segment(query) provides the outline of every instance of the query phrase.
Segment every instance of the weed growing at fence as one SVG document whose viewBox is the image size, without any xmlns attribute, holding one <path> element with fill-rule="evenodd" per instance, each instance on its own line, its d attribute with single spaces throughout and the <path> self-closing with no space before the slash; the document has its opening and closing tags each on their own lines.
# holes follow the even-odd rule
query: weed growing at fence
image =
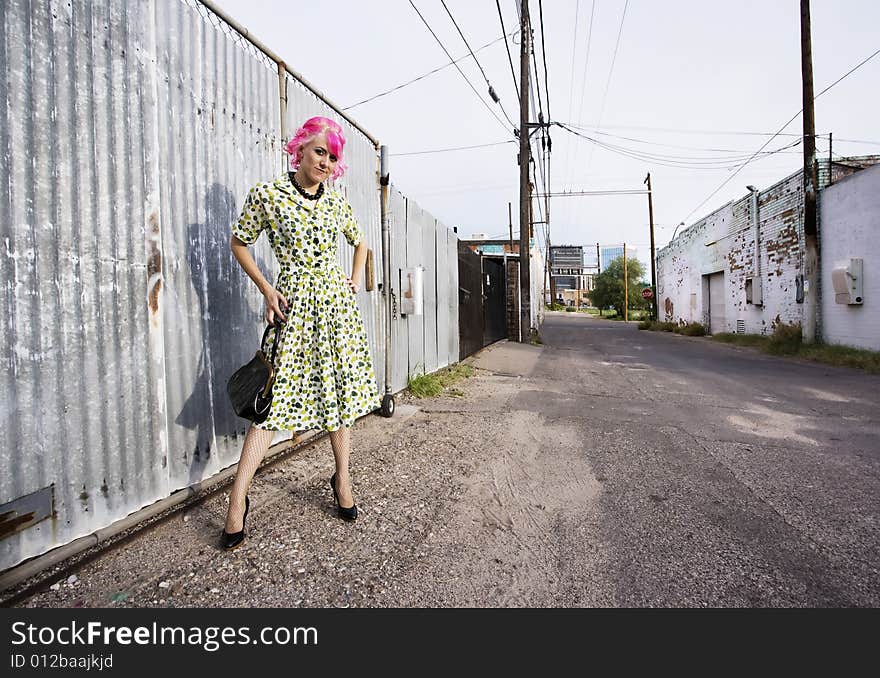
<svg viewBox="0 0 880 678">
<path fill-rule="evenodd" d="M 435 397 L 446 390 L 448 395 L 459 397 L 465 394 L 458 389 L 451 388 L 456 382 L 473 376 L 474 368 L 469 365 L 459 363 L 430 374 L 421 374 L 409 377 L 408 390 L 415 396 L 419 398 Z"/>
</svg>

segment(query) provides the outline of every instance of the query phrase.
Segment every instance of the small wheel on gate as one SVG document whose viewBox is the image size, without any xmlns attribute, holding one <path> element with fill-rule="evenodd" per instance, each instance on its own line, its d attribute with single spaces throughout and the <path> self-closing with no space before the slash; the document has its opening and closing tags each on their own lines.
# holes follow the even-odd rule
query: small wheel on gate
<svg viewBox="0 0 880 678">
<path fill-rule="evenodd" d="M 387 394 L 383 397 L 380 410 L 380 414 L 384 417 L 388 418 L 392 417 L 395 409 L 395 402 L 393 397 L 391 394 Z"/>
</svg>

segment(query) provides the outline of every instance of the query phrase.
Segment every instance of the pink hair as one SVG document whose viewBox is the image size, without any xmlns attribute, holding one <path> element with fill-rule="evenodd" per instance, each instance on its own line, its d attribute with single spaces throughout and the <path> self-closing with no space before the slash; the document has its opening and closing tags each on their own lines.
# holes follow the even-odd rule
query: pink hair
<svg viewBox="0 0 880 678">
<path fill-rule="evenodd" d="M 345 138 L 341 126 L 334 121 L 325 117 L 316 116 L 309 119 L 299 128 L 293 137 L 285 146 L 285 150 L 291 157 L 291 165 L 293 169 L 298 168 L 302 160 L 304 146 L 321 133 L 325 133 L 329 152 L 336 156 L 338 161 L 330 179 L 334 180 L 343 175 L 347 167 L 342 161 L 343 148 L 345 143 Z"/>
</svg>

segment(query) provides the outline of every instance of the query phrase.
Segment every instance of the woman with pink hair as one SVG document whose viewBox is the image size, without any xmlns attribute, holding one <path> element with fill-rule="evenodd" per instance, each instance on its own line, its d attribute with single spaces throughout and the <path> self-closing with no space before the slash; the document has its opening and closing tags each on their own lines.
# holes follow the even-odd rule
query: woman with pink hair
<svg viewBox="0 0 880 678">
<path fill-rule="evenodd" d="M 231 252 L 265 298 L 265 321 L 274 328 L 270 333 L 281 332 L 275 364 L 276 376 L 268 419 L 251 425 L 245 438 L 230 497 L 222 544 L 228 550 L 243 543 L 245 521 L 249 508 L 248 487 L 277 430 L 301 431 L 315 428 L 329 431 L 336 467 L 329 481 L 339 516 L 350 521 L 358 517 L 349 475 L 350 429 L 357 418 L 379 408 L 379 397 L 366 334 L 356 297 L 362 279 L 368 249 L 352 209 L 343 195 L 329 184 L 343 174 L 346 168 L 342 161 L 345 139 L 341 125 L 325 117 L 312 117 L 303 124 L 286 146 L 292 169 L 276 181 L 260 182 L 250 190 L 238 221 L 232 227 Z M 248 249 L 264 230 L 281 269 L 274 286 L 264 277 Z M 355 248 L 350 277 L 345 275 L 337 260 L 337 244 L 340 233 Z"/>
</svg>

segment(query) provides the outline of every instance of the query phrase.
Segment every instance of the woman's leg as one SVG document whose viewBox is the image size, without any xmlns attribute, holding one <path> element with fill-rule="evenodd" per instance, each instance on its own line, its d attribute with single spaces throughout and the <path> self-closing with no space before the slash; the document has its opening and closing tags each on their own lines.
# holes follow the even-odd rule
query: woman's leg
<svg viewBox="0 0 880 678">
<path fill-rule="evenodd" d="M 351 434 L 350 429 L 345 427 L 329 432 L 332 448 L 334 453 L 336 468 L 336 489 L 338 494 L 340 507 L 349 508 L 355 505 L 351 489 L 349 469 L 350 447 Z"/>
<path fill-rule="evenodd" d="M 261 429 L 252 424 L 248 430 L 244 441 L 235 479 L 230 491 L 229 504 L 225 528 L 226 532 L 232 534 L 243 529 L 243 517 L 245 509 L 245 497 L 248 492 L 251 481 L 258 467 L 272 442 L 275 431 Z"/>
</svg>

